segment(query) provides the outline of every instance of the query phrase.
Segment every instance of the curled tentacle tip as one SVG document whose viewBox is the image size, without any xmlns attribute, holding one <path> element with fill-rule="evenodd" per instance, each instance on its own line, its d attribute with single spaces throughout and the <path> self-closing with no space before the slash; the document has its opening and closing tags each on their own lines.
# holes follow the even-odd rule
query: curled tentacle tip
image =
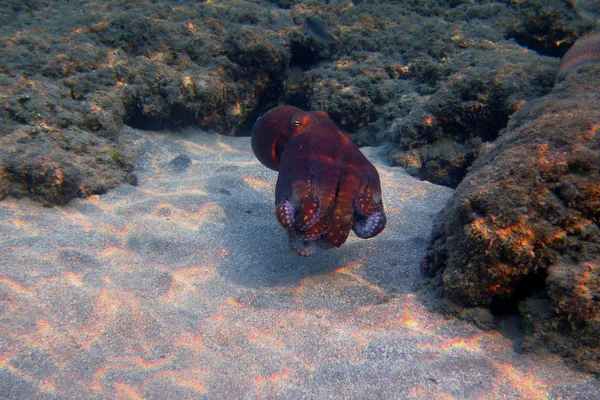
<svg viewBox="0 0 600 400">
<path fill-rule="evenodd" d="M 282 226 L 288 231 L 292 231 L 294 227 L 295 213 L 294 206 L 287 200 L 285 200 L 275 207 L 275 214 L 277 219 Z"/>
<path fill-rule="evenodd" d="M 314 240 L 304 240 L 294 235 L 290 235 L 288 240 L 290 250 L 295 254 L 299 256 L 303 256 L 306 257 L 310 256 L 315 253 L 317 248 L 316 244 Z"/>
<path fill-rule="evenodd" d="M 313 193 L 307 193 L 302 200 L 300 208 L 298 217 L 299 217 L 296 221 L 296 228 L 301 232 L 309 230 L 310 228 L 314 226 L 320 216 L 321 212 L 320 203 L 318 196 Z"/>
<path fill-rule="evenodd" d="M 359 238 L 367 239 L 373 237 L 377 235 L 385 228 L 386 222 L 386 216 L 384 211 L 379 211 L 370 215 L 365 218 L 356 218 L 353 223 L 352 229 Z"/>
</svg>

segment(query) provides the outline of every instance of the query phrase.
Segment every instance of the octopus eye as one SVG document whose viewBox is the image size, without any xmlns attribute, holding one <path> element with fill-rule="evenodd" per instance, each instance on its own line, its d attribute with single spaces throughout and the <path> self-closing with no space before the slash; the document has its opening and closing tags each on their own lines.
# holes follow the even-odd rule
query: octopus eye
<svg viewBox="0 0 600 400">
<path fill-rule="evenodd" d="M 293 121 L 292 119 L 292 125 L 295 127 L 300 127 L 301 124 L 299 120 L 298 119 L 294 119 Z"/>
</svg>

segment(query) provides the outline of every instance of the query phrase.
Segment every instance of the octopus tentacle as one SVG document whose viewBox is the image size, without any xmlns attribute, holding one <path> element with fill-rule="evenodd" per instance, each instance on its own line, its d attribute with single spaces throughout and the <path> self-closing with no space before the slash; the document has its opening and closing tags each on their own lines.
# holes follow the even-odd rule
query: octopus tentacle
<svg viewBox="0 0 600 400">
<path fill-rule="evenodd" d="M 325 236 L 328 242 L 334 246 L 339 247 L 346 241 L 351 229 L 353 222 L 355 208 L 354 203 L 354 195 L 358 192 L 360 185 L 360 181 L 356 175 L 350 173 L 346 170 L 342 175 L 339 182 L 338 187 L 335 206 L 332 212 L 332 216 L 330 224 L 330 228 Z"/>
<path fill-rule="evenodd" d="M 312 144 L 306 140 L 307 131 L 290 143 L 290 147 L 296 149 L 298 153 L 293 153 L 295 162 L 294 168 L 290 168 L 293 172 L 294 180 L 292 184 L 292 198 L 297 200 L 294 204 L 298 205 L 299 212 L 296 216 L 296 234 L 304 240 L 314 240 L 324 235 L 328 231 L 331 215 L 331 211 L 335 203 L 339 172 L 335 169 L 339 167 L 333 162 L 317 157 L 321 156 L 310 151 L 302 152 L 304 146 L 311 148 Z M 281 167 L 287 169 L 289 159 L 285 158 Z M 328 174 L 320 174 L 321 168 L 327 168 Z"/>
<path fill-rule="evenodd" d="M 374 180 L 370 180 L 368 185 L 362 193 L 356 197 L 355 202 L 356 215 L 352 227 L 352 229 L 358 237 L 366 239 L 378 235 L 384 228 L 387 221 L 382 202 L 378 179 Z"/>
<path fill-rule="evenodd" d="M 369 191 L 366 191 L 360 195 L 356 197 L 355 202 L 356 211 L 362 216 L 368 216 L 376 212 L 378 208 L 381 204 L 380 196 L 375 195 Z"/>
<path fill-rule="evenodd" d="M 382 209 L 381 211 L 374 212 L 374 213 L 365 217 L 360 216 L 354 219 L 354 221 L 352 225 L 352 229 L 359 238 L 367 239 L 375 236 L 381 232 L 385 228 L 386 222 L 386 216 Z"/>
<path fill-rule="evenodd" d="M 316 244 L 314 240 L 304 240 L 293 234 L 290 234 L 288 241 L 289 247 L 294 254 L 301 256 L 307 257 L 313 254 L 316 250 Z"/>
<path fill-rule="evenodd" d="M 295 214 L 294 207 L 288 200 L 285 200 L 276 206 L 275 213 L 277 219 L 281 226 L 288 231 L 292 231 L 294 227 Z"/>
<path fill-rule="evenodd" d="M 324 235 L 327 231 L 329 229 L 330 211 L 333 206 L 333 202 L 328 199 L 327 197 L 322 200 L 321 201 L 321 197 L 317 197 L 321 206 L 320 206 L 318 215 L 314 219 L 311 226 L 306 229 L 298 231 L 297 235 L 305 240 L 313 240 L 318 238 Z"/>
<path fill-rule="evenodd" d="M 339 184 L 339 178 L 341 174 L 340 165 L 336 160 L 335 154 L 328 154 L 324 155 L 319 153 L 309 152 L 301 156 L 304 164 L 313 166 L 308 169 L 312 177 L 311 182 L 320 203 L 320 214 L 312 226 L 299 234 L 302 238 L 313 240 L 321 237 L 326 234 L 330 230 L 332 214 L 338 200 Z M 318 138 L 318 133 L 307 130 L 305 134 L 311 134 Z M 310 148 L 315 144 L 308 142 Z"/>
<path fill-rule="evenodd" d="M 312 192 L 307 192 L 304 196 L 300 203 L 300 206 L 298 216 L 301 217 L 296 219 L 295 224 L 296 228 L 301 232 L 309 230 L 317 221 L 321 213 L 320 202 L 319 198 L 316 194 Z"/>
</svg>

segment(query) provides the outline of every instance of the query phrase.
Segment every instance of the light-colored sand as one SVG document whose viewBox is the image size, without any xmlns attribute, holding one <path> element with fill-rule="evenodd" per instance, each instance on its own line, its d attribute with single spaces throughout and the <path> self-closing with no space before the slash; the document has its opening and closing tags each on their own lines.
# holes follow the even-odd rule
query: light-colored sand
<svg viewBox="0 0 600 400">
<path fill-rule="evenodd" d="M 62 208 L 42 208 L 32 201 L 10 199 L 0 202 L 0 398 L 147 398 L 151 399 L 246 398 L 449 398 L 472 399 L 509 398 L 600 398 L 600 384 L 588 375 L 568 369 L 557 356 L 516 354 L 511 341 L 496 332 L 482 332 L 467 323 L 447 319 L 426 309 L 412 290 L 432 219 L 453 191 L 413 179 L 401 170 L 378 164 L 378 148 L 365 151 L 381 172 L 388 223 L 386 231 L 371 241 L 351 237 L 340 250 L 322 251 L 308 259 L 295 256 L 287 249 L 287 238 L 272 214 L 276 174 L 255 161 L 247 138 L 230 138 L 190 131 L 172 136 L 149 133 L 145 136 L 127 128 L 128 136 L 139 143 L 139 187 L 124 185 L 107 194 L 73 202 Z M 194 162 L 186 173 L 176 173 L 167 163 L 180 154 L 187 154 Z"/>
</svg>

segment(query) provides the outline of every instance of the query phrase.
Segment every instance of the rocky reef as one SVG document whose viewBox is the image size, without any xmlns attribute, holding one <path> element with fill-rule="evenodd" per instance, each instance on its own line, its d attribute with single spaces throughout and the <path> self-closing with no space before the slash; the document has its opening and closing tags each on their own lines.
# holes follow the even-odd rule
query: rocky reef
<svg viewBox="0 0 600 400">
<path fill-rule="evenodd" d="M 600 349 L 598 345 L 600 326 L 600 110 L 600 64 L 591 63 L 571 73 L 546 96 L 530 103 L 513 115 L 505 132 L 491 145 L 485 148 L 457 189 L 450 205 L 438 217 L 429 246 L 429 251 L 421 266 L 422 272 L 432 278 L 427 289 L 453 300 L 445 308 L 456 313 L 468 313 L 469 307 L 484 306 L 497 313 L 517 312 L 523 316 L 527 335 L 523 347 L 546 346 L 564 356 L 569 361 L 593 373 L 600 373 Z"/>
<path fill-rule="evenodd" d="M 294 25 L 288 12 L 270 5 L 260 5 L 253 2 L 156 4 L 150 1 L 97 3 L 84 1 L 76 7 L 64 1 L 16 2 L 0 5 L 2 17 L 0 76 L 2 108 L 0 122 L 0 199 L 9 195 L 19 197 L 28 196 L 48 204 L 62 204 L 74 197 L 100 193 L 125 181 L 136 181 L 130 175 L 135 154 L 129 144 L 120 140 L 120 131 L 124 124 L 139 128 L 177 128 L 192 124 L 227 134 L 235 134 L 244 122 L 253 123 L 261 105 L 275 102 L 282 89 L 290 58 L 289 41 Z"/>
<path fill-rule="evenodd" d="M 559 58 L 580 34 L 590 29 L 599 13 L 595 2 L 532 1 L 449 1 L 427 2 L 399 1 L 258 1 L 157 3 L 150 1 L 79 2 L 77 7 L 66 1 L 23 2 L 10 0 L 0 4 L 1 44 L 0 72 L 1 100 L 0 196 L 28 196 L 50 204 L 61 204 L 73 197 L 101 193 L 122 181 L 134 181 L 130 174 L 134 156 L 129 144 L 119 140 L 123 123 L 138 128 L 178 128 L 193 124 L 228 135 L 247 135 L 256 117 L 279 102 L 307 109 L 325 109 L 336 122 L 344 126 L 359 145 L 374 145 L 386 141 L 392 143 L 391 159 L 417 177 L 453 187 L 459 183 L 485 143 L 493 141 L 512 115 L 527 100 L 549 93 Z M 14 155 L 21 147 L 38 147 L 62 172 L 63 178 L 48 178 L 35 154 Z M 307 18 L 320 21 L 321 34 L 335 39 L 323 40 L 308 29 Z"/>
</svg>

